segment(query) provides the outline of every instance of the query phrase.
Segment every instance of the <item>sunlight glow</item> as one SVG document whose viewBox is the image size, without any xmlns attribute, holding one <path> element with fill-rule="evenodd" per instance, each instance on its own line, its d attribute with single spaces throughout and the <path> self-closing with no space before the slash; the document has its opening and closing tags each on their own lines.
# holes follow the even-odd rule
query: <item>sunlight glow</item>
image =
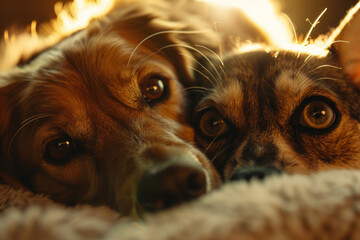
<svg viewBox="0 0 360 240">
<path fill-rule="evenodd" d="M 74 0 L 72 3 L 64 5 L 61 1 L 55 4 L 54 8 L 57 18 L 49 23 L 52 25 L 52 26 L 58 33 L 66 35 L 74 32 L 84 28 L 89 24 L 90 20 L 104 15 L 109 12 L 112 7 L 114 3 L 114 0 Z"/>
<path fill-rule="evenodd" d="M 36 21 L 32 21 L 27 30 L 25 30 L 21 33 L 13 33 L 6 29 L 3 34 L 3 41 L 0 41 L 0 53 L 6 61 L 0 61 L 0 71 L 7 70 L 15 66 L 20 59 L 26 59 L 31 56 L 34 52 L 39 51 L 55 44 L 63 38 L 77 31 L 87 27 L 89 23 L 92 19 L 100 17 L 108 13 L 112 8 L 116 0 L 75 0 L 66 4 L 59 2 L 55 4 L 54 9 L 57 17 L 47 22 L 38 25 Z"/>
<path fill-rule="evenodd" d="M 313 39 L 309 37 L 313 29 L 315 28 L 326 9 L 320 13 L 319 17 L 313 22 L 311 27 L 303 42 L 299 43 L 296 35 L 295 28 L 292 24 L 291 19 L 285 14 L 281 12 L 279 6 L 270 0 L 196 0 L 229 7 L 237 8 L 241 11 L 260 28 L 271 43 L 267 46 L 246 42 L 239 46 L 239 50 L 247 51 L 251 49 L 257 49 L 261 46 L 274 49 L 295 51 L 300 54 L 305 53 L 322 57 L 327 55 L 329 46 L 335 42 L 345 42 L 338 38 L 338 36 L 345 26 L 351 19 L 354 13 L 360 9 L 360 1 L 354 8 L 350 10 L 347 16 L 333 32 L 328 36 L 320 36 Z M 9 69 L 21 57 L 30 56 L 32 51 L 50 46 L 57 42 L 61 39 L 77 31 L 87 27 L 89 23 L 92 19 L 100 17 L 108 13 L 112 8 L 116 0 L 75 0 L 64 5 L 61 1 L 55 4 L 54 9 L 57 17 L 46 23 L 40 24 L 33 20 L 27 33 L 16 35 L 5 29 L 3 36 L 3 43 L 0 43 L 0 53 L 7 58 L 9 60 L 0 62 L 0 70 Z M 6 47 L 2 45 L 4 43 Z"/>
<path fill-rule="evenodd" d="M 57 2 L 54 7 L 55 12 L 57 17 L 53 19 L 48 22 L 43 24 L 37 28 L 37 21 L 32 21 L 30 25 L 30 34 L 32 38 L 36 39 L 41 36 L 42 43 L 47 42 L 51 44 L 57 41 L 62 37 L 71 34 L 88 26 L 89 22 L 93 19 L 104 15 L 109 12 L 113 5 L 115 0 L 75 0 L 64 5 L 62 2 Z M 17 37 L 15 34 L 11 35 L 8 30 L 4 30 L 4 39 L 6 43 L 10 43 L 14 41 Z"/>
<path fill-rule="evenodd" d="M 349 10 L 346 16 L 340 23 L 338 27 L 332 32 L 330 36 L 327 40 L 327 46 L 329 46 L 334 42 L 338 42 L 342 40 L 340 39 L 341 40 L 337 39 L 337 38 L 344 29 L 345 27 L 350 21 L 354 16 L 356 12 L 358 12 L 360 9 L 360 2 L 358 2 L 353 8 Z"/>
<path fill-rule="evenodd" d="M 34 19 L 31 23 L 31 35 L 33 38 L 37 38 L 37 32 L 36 31 L 37 23 Z"/>
<path fill-rule="evenodd" d="M 202 0 L 204 1 L 225 6 L 229 6 L 238 8 L 242 11 L 257 25 L 269 36 L 271 36 L 271 41 L 272 39 L 274 45 L 280 46 L 292 43 L 294 38 L 292 29 L 289 25 L 288 21 L 285 17 L 281 15 L 276 6 L 269 0 Z"/>
<path fill-rule="evenodd" d="M 325 56 L 328 52 L 326 42 L 317 40 L 318 41 L 309 40 L 309 36 L 312 30 L 317 24 L 324 13 L 325 9 L 314 22 L 304 42 L 299 43 L 297 38 L 294 26 L 287 15 L 280 12 L 277 5 L 276 5 L 270 0 L 199 0 L 221 5 L 234 7 L 238 8 L 258 26 L 261 28 L 271 42 L 271 48 L 277 48 L 285 50 L 296 51 L 300 53 L 305 53 L 320 56 Z M 244 46 L 240 46 L 240 50 L 248 51 L 253 48 L 258 49 L 260 45 L 255 43 L 254 47 L 250 43 L 245 43 Z"/>
</svg>

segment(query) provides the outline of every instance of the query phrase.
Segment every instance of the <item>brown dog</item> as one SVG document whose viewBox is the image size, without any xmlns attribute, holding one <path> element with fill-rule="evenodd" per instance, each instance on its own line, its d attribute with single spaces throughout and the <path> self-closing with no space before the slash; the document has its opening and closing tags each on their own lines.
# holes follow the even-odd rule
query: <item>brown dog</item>
<svg viewBox="0 0 360 240">
<path fill-rule="evenodd" d="M 3 180 L 14 185 L 22 185 L 37 193 L 44 193 L 56 201 L 70 205 L 80 203 L 105 204 L 117 209 L 124 215 L 130 214 L 133 209 L 155 211 L 198 197 L 219 184 L 219 177 L 205 156 L 191 145 L 194 131 L 188 125 L 183 110 L 185 103 L 184 87 L 192 83 L 191 66 L 196 54 L 190 50 L 196 44 L 202 45 L 212 39 L 206 46 L 213 49 L 218 43 L 216 32 L 195 32 L 203 28 L 205 21 L 189 25 L 186 21 L 178 21 L 178 16 L 171 17 L 168 11 L 173 7 L 172 3 L 163 1 L 145 4 L 141 2 L 119 4 L 107 16 L 95 21 L 85 29 L 66 38 L 57 44 L 35 55 L 24 63 L 0 75 L 0 133 L 1 139 L 0 164 Z M 191 12 L 179 10 L 178 15 L 191 18 Z"/>
</svg>

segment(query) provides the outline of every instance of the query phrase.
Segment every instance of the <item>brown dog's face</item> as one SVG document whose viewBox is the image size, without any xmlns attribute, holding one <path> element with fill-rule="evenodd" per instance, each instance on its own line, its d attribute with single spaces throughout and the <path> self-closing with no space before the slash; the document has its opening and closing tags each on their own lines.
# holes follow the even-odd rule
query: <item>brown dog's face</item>
<svg viewBox="0 0 360 240">
<path fill-rule="evenodd" d="M 154 25 L 147 16 L 139 17 L 135 14 L 136 18 L 110 22 L 105 20 L 71 36 L 50 49 L 41 53 L 30 62 L 1 75 L 1 83 L 5 83 L 1 90 L 1 163 L 2 169 L 17 176 L 25 186 L 38 193 L 43 193 L 60 202 L 68 204 L 86 203 L 97 204 L 106 204 L 118 209 L 122 214 L 129 214 L 134 206 L 151 210 L 157 210 L 198 196 L 217 185 L 218 181 L 217 175 L 203 154 L 189 144 L 193 139 L 193 130 L 187 125 L 183 110 L 185 102 L 183 84 L 191 80 L 186 67 L 187 61 L 185 49 L 174 45 L 186 43 L 177 41 L 176 36 L 170 33 L 157 36 L 146 41 L 134 50 L 138 43 L 146 37 L 161 30 L 161 25 Z M 159 199 L 151 199 L 158 195 Z"/>
<path fill-rule="evenodd" d="M 272 166 L 282 171 L 289 172 L 309 173 L 320 170 L 338 168 L 360 168 L 360 92 L 353 87 L 348 81 L 348 77 L 344 74 L 335 54 L 330 54 L 323 58 L 295 52 L 277 51 L 255 51 L 230 55 L 224 59 L 224 70 L 225 74 L 199 103 L 196 109 L 196 122 L 197 132 L 196 139 L 198 143 L 226 179 L 230 179 L 236 169 L 245 167 L 264 166 Z"/>
</svg>

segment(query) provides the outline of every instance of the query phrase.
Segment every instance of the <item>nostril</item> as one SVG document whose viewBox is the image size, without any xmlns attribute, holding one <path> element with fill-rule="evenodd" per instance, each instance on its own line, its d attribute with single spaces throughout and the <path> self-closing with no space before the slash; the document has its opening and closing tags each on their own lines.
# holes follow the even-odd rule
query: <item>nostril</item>
<svg viewBox="0 0 360 240">
<path fill-rule="evenodd" d="M 206 179 L 205 174 L 201 171 L 194 171 L 196 172 L 192 172 L 187 176 L 186 181 L 186 187 L 189 191 L 197 193 L 198 191 L 201 195 L 201 193 L 206 191 Z"/>
</svg>

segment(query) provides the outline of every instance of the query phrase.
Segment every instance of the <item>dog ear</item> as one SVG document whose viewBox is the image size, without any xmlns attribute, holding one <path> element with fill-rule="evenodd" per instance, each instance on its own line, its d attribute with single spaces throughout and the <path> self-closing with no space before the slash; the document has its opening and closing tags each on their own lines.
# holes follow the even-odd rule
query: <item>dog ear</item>
<svg viewBox="0 0 360 240">
<path fill-rule="evenodd" d="M 343 67 L 345 73 L 349 75 L 351 81 L 359 87 L 360 87 L 360 9 L 360 2 L 352 8 L 338 26 L 329 37 L 329 41 L 331 41 L 331 49 L 337 53 L 341 64 Z"/>
<path fill-rule="evenodd" d="M 0 183 L 4 182 L 18 189 L 22 188 L 23 189 L 25 188 L 15 176 L 15 171 L 9 159 L 8 152 L 8 148 L 10 136 L 15 126 L 12 124 L 11 119 L 12 111 L 14 103 L 14 97 L 19 90 L 24 85 L 20 82 L 9 82 L 5 80 L 0 76 L 0 138 Z"/>
<path fill-rule="evenodd" d="M 12 89 L 16 88 L 16 84 L 10 84 L 8 83 L 4 80 L 0 78 L 0 117 L 1 115 L 0 122 L 0 139 L 1 147 L 3 148 L 4 144 L 4 140 L 5 138 L 6 132 L 9 128 L 10 116 L 11 115 L 10 108 L 10 101 L 9 96 L 12 91 Z M 3 149 L 0 150 L 3 152 Z"/>
</svg>

